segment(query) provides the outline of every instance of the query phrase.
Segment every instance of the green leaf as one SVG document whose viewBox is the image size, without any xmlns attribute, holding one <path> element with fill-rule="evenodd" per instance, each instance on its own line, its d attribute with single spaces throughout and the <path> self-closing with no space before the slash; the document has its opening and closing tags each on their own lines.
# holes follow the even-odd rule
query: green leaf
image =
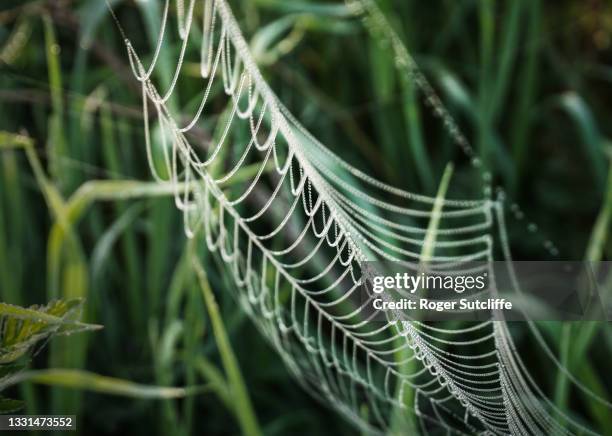
<svg viewBox="0 0 612 436">
<path fill-rule="evenodd" d="M 448 163 L 443 174 L 438 190 L 432 212 L 431 219 L 428 226 L 426 236 L 424 240 L 419 262 L 429 262 L 433 256 L 436 242 L 438 229 L 442 212 L 444 201 L 450 182 L 453 173 L 454 167 L 452 163 Z"/>
<path fill-rule="evenodd" d="M 19 411 L 24 408 L 24 402 L 19 400 L 12 399 L 6 398 L 0 398 L 0 414 L 10 414 Z"/>
<path fill-rule="evenodd" d="M 82 300 L 57 300 L 43 307 L 35 306 L 25 308 L 5 303 L 0 303 L 0 364 L 5 364 L 13 362 L 30 351 L 35 344 L 55 334 L 69 334 L 77 331 L 92 330 L 100 327 L 94 325 L 81 323 L 76 320 L 82 305 Z"/>
<path fill-rule="evenodd" d="M 581 96 L 572 92 L 567 92 L 560 99 L 561 108 L 566 111 L 570 118 L 575 124 L 582 140 L 582 143 L 586 150 L 586 154 L 590 161 L 592 166 L 594 176 L 599 186 L 605 185 L 606 162 L 604 152 L 604 142 L 595 118 L 589 106 Z"/>
<path fill-rule="evenodd" d="M 286 32 L 292 28 L 300 17 L 299 15 L 287 15 L 263 27 L 256 32 L 251 41 L 251 49 L 255 59 L 265 58 L 268 53 L 272 51 L 274 45 Z"/>
<path fill-rule="evenodd" d="M 20 371 L 25 368 L 25 364 L 6 364 L 4 365 L 0 365 L 0 381 L 1 381 L 8 376 L 15 373 Z"/>
<path fill-rule="evenodd" d="M 612 220 L 612 156 L 610 162 L 606 192 L 601 210 L 593 227 L 589 243 L 587 250 L 586 259 L 588 261 L 596 262 L 602 259 L 605 246 L 609 238 L 610 228 L 610 224 Z"/>
</svg>

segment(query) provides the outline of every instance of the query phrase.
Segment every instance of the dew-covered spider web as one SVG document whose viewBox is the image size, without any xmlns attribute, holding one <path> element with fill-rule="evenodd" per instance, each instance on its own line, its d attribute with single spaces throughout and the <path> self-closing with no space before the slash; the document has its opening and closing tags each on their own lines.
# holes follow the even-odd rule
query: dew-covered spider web
<svg viewBox="0 0 612 436">
<path fill-rule="evenodd" d="M 208 249 L 223 259 L 238 301 L 299 381 L 311 394 L 339 412 L 365 432 L 406 434 L 439 432 L 475 434 L 556 434 L 593 433 L 553 404 L 532 377 L 516 349 L 507 323 L 502 318 L 476 323 L 432 323 L 396 320 L 391 312 L 388 322 L 373 321 L 358 295 L 363 261 L 384 260 L 413 265 L 426 259 L 456 270 L 468 262 L 493 260 L 494 248 L 510 258 L 501 202 L 491 199 L 461 200 L 421 195 L 390 186 L 351 166 L 313 136 L 284 107 L 261 74 L 226 0 L 165 0 L 158 42 L 151 59 L 141 61 L 130 41 L 126 41 L 131 68 L 142 87 L 146 150 L 151 171 L 156 180 L 176 185 L 176 206 L 183 212 L 186 235 L 203 233 Z M 471 157 L 470 147 L 409 56 L 399 66 L 409 69 L 444 125 Z M 172 37 L 178 38 L 180 49 L 167 85 L 162 88 L 155 78 L 164 44 Z M 526 325 L 549 360 L 540 364 L 565 372 L 533 322 Z M 173 98 L 182 79 L 194 82 L 191 104 L 174 111 Z M 350 2 L 353 12 L 380 19 L 374 2 Z M 606 407 L 611 405 L 566 374 L 577 387 Z M 197 63 L 197 80 L 189 67 Z M 176 15 L 176 30 L 169 16 Z M 430 232 L 435 221 L 435 238 Z"/>
</svg>

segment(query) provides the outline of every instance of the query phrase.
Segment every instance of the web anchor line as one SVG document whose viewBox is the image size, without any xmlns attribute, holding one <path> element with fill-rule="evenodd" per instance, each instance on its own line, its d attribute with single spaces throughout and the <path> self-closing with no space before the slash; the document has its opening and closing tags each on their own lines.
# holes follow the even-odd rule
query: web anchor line
<svg viewBox="0 0 612 436">
<path fill-rule="evenodd" d="M 451 139 L 470 160 L 471 167 L 479 171 L 483 185 L 483 193 L 486 198 L 491 198 L 495 194 L 497 201 L 506 201 L 510 196 L 501 185 L 492 186 L 492 175 L 485 167 L 467 138 L 462 132 L 457 123 L 442 102 L 440 98 L 411 55 L 393 27 L 374 0 L 345 0 L 345 4 L 356 17 L 361 17 L 366 24 L 366 28 L 371 29 L 387 41 L 394 54 L 394 65 L 397 70 L 406 74 L 411 81 L 415 83 L 424 94 L 424 101 L 430 107 L 433 114 L 441 120 L 442 127 L 448 134 Z M 526 214 L 517 202 L 511 200 L 509 210 L 516 221 L 525 222 L 525 229 L 530 233 L 540 235 L 543 247 L 549 255 L 555 257 L 559 256 L 559 250 L 552 240 L 546 237 L 535 222 L 527 219 Z"/>
</svg>

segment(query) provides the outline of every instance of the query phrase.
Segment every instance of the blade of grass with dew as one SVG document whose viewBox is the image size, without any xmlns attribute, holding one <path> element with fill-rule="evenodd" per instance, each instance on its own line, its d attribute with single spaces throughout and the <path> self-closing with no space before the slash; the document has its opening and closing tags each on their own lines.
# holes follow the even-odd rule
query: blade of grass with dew
<svg viewBox="0 0 612 436">
<path fill-rule="evenodd" d="M 2 328 L 0 332 L 0 359 L 2 369 L 0 377 L 0 391 L 13 384 L 13 380 L 19 377 L 26 364 L 14 364 L 25 356 L 36 352 L 35 347 L 45 343 L 49 338 L 61 335 L 69 335 L 76 332 L 88 331 L 100 328 L 100 326 L 85 324 L 78 321 L 80 310 L 83 302 L 79 300 L 73 300 L 67 301 L 57 300 L 44 306 L 33 306 L 29 308 L 0 303 L 0 324 Z M 26 397 L 36 398 L 32 395 Z M 29 390 L 25 389 L 27 395 Z"/>
<path fill-rule="evenodd" d="M 74 309 L 82 306 L 82 301 L 78 300 L 61 301 L 57 300 L 45 307 L 41 308 L 27 308 L 16 305 L 0 302 L 0 316 L 6 316 L 15 319 L 30 321 L 38 323 L 43 323 L 47 325 L 62 326 L 73 328 L 85 328 L 89 325 L 74 321 L 67 321 L 65 317 Z M 91 326 L 97 328 L 100 326 Z"/>
<path fill-rule="evenodd" d="M 69 335 L 73 333 L 99 329 L 101 326 L 83 323 L 78 320 L 82 305 L 82 300 L 56 300 L 44 306 L 34 306 L 27 308 L 0 302 L 0 318 L 2 328 L 0 332 L 0 363 L 4 365 L 13 363 L 23 356 L 32 352 L 35 346 L 42 343 L 50 337 L 60 335 Z"/>
</svg>

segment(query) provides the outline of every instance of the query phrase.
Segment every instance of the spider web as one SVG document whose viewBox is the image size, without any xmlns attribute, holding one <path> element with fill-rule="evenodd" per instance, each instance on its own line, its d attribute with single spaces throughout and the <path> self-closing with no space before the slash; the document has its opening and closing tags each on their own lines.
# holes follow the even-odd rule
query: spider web
<svg viewBox="0 0 612 436">
<path fill-rule="evenodd" d="M 448 433 L 523 434 L 592 432 L 554 406 L 536 384 L 520 357 L 506 323 L 500 317 L 477 323 L 430 324 L 416 321 L 399 321 L 399 314 L 388 313 L 388 322 L 373 321 L 359 293 L 363 261 L 388 260 L 410 267 L 428 260 L 454 271 L 472 261 L 492 261 L 496 245 L 510 259 L 502 202 L 489 199 L 461 200 L 424 196 L 390 186 L 353 167 L 314 138 L 281 103 L 261 74 L 226 0 L 175 1 L 180 50 L 169 85 L 162 92 L 153 79 L 169 31 L 170 0 L 165 0 L 157 46 L 148 67 L 144 66 L 129 39 L 125 40 L 132 71 L 142 86 L 147 157 L 153 178 L 174 184 L 176 205 L 183 213 L 185 232 L 190 238 L 202 231 L 209 250 L 221 257 L 233 281 L 237 300 L 280 355 L 289 370 L 308 391 L 368 433 L 402 433 L 444 431 Z M 186 59 L 195 52 L 198 64 L 198 87 L 187 119 L 169 110 L 178 82 L 184 80 Z M 406 51 L 397 68 L 407 68 L 441 117 L 446 128 L 470 157 L 474 153 Z M 373 1 L 349 2 L 355 14 L 366 14 L 380 24 L 384 18 Z M 562 367 L 533 323 L 527 325 L 553 365 Z M 604 405 L 611 405 L 568 376 L 578 387 Z M 389 29 L 394 50 L 405 51 L 398 37 Z M 202 125 L 215 133 L 204 140 L 196 134 Z M 202 21 L 194 20 L 196 4 L 202 7 Z M 194 189 L 181 191 L 182 183 Z"/>
</svg>

